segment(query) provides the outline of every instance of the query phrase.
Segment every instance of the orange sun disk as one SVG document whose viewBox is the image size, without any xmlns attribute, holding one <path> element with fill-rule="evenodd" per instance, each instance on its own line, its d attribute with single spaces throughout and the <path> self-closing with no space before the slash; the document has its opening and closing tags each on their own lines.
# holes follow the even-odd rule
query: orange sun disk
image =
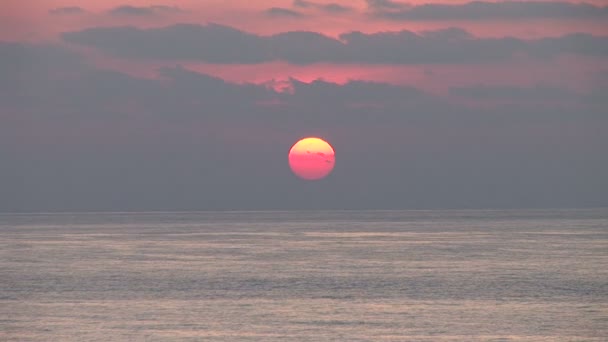
<svg viewBox="0 0 608 342">
<path fill-rule="evenodd" d="M 292 171 L 299 177 L 308 180 L 316 180 L 321 179 L 330 174 L 334 167 L 335 161 L 335 154 L 333 149 L 330 144 L 319 138 L 313 137 L 309 137 L 300 140 L 292 146 L 289 152 L 289 164 Z"/>
</svg>

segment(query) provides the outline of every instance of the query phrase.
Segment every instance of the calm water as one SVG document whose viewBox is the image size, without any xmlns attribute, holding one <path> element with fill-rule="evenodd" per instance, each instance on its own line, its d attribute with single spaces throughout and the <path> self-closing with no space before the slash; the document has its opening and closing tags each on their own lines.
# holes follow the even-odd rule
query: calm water
<svg viewBox="0 0 608 342">
<path fill-rule="evenodd" d="M 385 211 L 77 214 L 0 215 L 0 340 L 5 341 L 518 341 L 607 341 L 608 331 L 608 210 L 516 211 Z"/>
</svg>

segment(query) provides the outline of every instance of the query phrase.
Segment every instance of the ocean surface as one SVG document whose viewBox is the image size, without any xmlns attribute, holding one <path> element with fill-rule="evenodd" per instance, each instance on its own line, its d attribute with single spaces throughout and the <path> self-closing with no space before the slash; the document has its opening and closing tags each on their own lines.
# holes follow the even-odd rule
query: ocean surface
<svg viewBox="0 0 608 342">
<path fill-rule="evenodd" d="M 586 210 L 484 211 L 361 211 L 35 214 L 0 214 L 0 341 L 608 341 L 608 209 Z"/>
</svg>

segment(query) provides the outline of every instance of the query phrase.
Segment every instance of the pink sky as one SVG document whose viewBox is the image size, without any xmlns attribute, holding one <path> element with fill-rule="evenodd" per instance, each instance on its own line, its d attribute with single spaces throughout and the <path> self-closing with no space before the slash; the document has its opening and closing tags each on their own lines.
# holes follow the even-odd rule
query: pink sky
<svg viewBox="0 0 608 342">
<path fill-rule="evenodd" d="M 233 27 L 252 33 L 266 35 L 295 30 L 312 31 L 334 36 L 355 30 L 367 33 L 404 30 L 419 31 L 456 27 L 462 28 L 479 37 L 496 37 L 511 36 L 530 39 L 546 37 L 554 37 L 575 32 L 584 32 L 599 35 L 608 35 L 608 27 L 603 20 L 568 20 L 546 19 L 511 21 L 467 21 L 399 22 L 373 18 L 368 15 L 364 1 L 337 0 L 332 2 L 355 8 L 353 12 L 337 15 L 330 15 L 314 9 L 294 8 L 290 0 L 249 1 L 245 0 L 208 0 L 204 1 L 190 0 L 176 2 L 140 0 L 124 1 L 119 0 L 87 1 L 82 7 L 86 12 L 82 14 L 51 15 L 48 10 L 79 4 L 71 0 L 48 0 L 43 3 L 19 2 L 10 2 L 0 5 L 0 39 L 15 41 L 46 42 L 60 42 L 60 32 L 81 30 L 85 28 L 130 25 L 143 28 L 168 26 L 177 23 L 192 23 L 205 24 L 211 22 Z M 285 80 L 292 77 L 308 82 L 320 78 L 330 81 L 343 83 L 351 79 L 369 80 L 416 86 L 424 89 L 441 92 L 452 86 L 468 83 L 495 83 L 533 85 L 538 83 L 563 84 L 567 81 L 567 86 L 581 89 L 589 86 L 589 78 L 597 68 L 607 68 L 606 60 L 577 57 L 550 60 L 514 60 L 495 65 L 477 65 L 469 67 L 446 65 L 413 65 L 403 66 L 381 65 L 336 65 L 325 63 L 302 66 L 297 66 L 282 62 L 272 62 L 259 65 L 220 65 L 189 61 L 146 61 L 123 59 L 109 56 L 99 52 L 78 47 L 90 57 L 89 62 L 101 67 L 119 70 L 143 77 L 155 77 L 157 67 L 180 64 L 191 69 L 223 78 L 229 81 L 262 83 L 274 80 Z M 126 4 L 133 6 L 146 6 L 159 5 L 178 6 L 184 13 L 163 13 L 151 16 L 114 16 L 107 13 L 110 9 Z M 263 12 L 272 6 L 301 11 L 310 15 L 305 18 L 270 18 Z M 462 4 L 468 1 L 446 1 L 438 0 L 432 3 Z M 591 0 L 590 4 L 605 5 L 605 1 Z M 408 1 L 412 4 L 423 4 L 429 1 Z"/>
<path fill-rule="evenodd" d="M 3 39 L 52 40 L 59 32 L 99 26 L 132 25 L 142 27 L 153 27 L 169 25 L 177 22 L 202 23 L 214 22 L 251 32 L 265 35 L 294 30 L 309 30 L 335 36 L 341 33 L 353 31 L 371 32 L 400 30 L 405 29 L 413 31 L 430 30 L 454 26 L 464 28 L 478 36 L 505 36 L 530 37 L 555 36 L 572 32 L 585 32 L 597 34 L 608 34 L 608 26 L 601 20 L 536 20 L 520 21 L 515 24 L 509 21 L 482 21 L 478 22 L 456 21 L 426 22 L 394 22 L 367 17 L 364 1 L 332 1 L 358 10 L 342 15 L 328 15 L 316 10 L 303 9 L 311 16 L 303 19 L 283 18 L 269 19 L 262 11 L 272 7 L 293 8 L 290 0 L 278 0 L 256 1 L 238 0 L 220 1 L 216 0 L 171 2 L 165 1 L 122 1 L 118 0 L 98 1 L 89 1 L 79 6 L 88 12 L 82 15 L 50 15 L 48 11 L 52 9 L 77 5 L 78 2 L 62 0 L 47 0 L 43 5 L 24 2 L 11 2 L 0 5 L 1 11 L 0 35 Z M 185 13 L 169 14 L 161 14 L 151 17 L 119 17 L 107 15 L 108 10 L 126 4 L 133 6 L 167 5 L 180 7 Z M 444 1 L 438 0 L 431 3 L 466 3 L 468 1 Z M 606 5 L 605 1 L 585 1 L 599 5 Z M 407 1 L 412 4 L 430 3 L 429 1 Z"/>
</svg>

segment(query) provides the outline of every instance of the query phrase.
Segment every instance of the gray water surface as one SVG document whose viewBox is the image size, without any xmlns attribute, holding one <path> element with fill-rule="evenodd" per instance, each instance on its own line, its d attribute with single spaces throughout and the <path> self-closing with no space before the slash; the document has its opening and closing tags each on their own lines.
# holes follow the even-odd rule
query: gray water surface
<svg viewBox="0 0 608 342">
<path fill-rule="evenodd" d="M 151 213 L 20 214 L 0 214 L 0 340 L 5 341 L 607 341 L 608 331 L 608 209 L 586 210 L 490 211 L 368 211 Z"/>
</svg>

